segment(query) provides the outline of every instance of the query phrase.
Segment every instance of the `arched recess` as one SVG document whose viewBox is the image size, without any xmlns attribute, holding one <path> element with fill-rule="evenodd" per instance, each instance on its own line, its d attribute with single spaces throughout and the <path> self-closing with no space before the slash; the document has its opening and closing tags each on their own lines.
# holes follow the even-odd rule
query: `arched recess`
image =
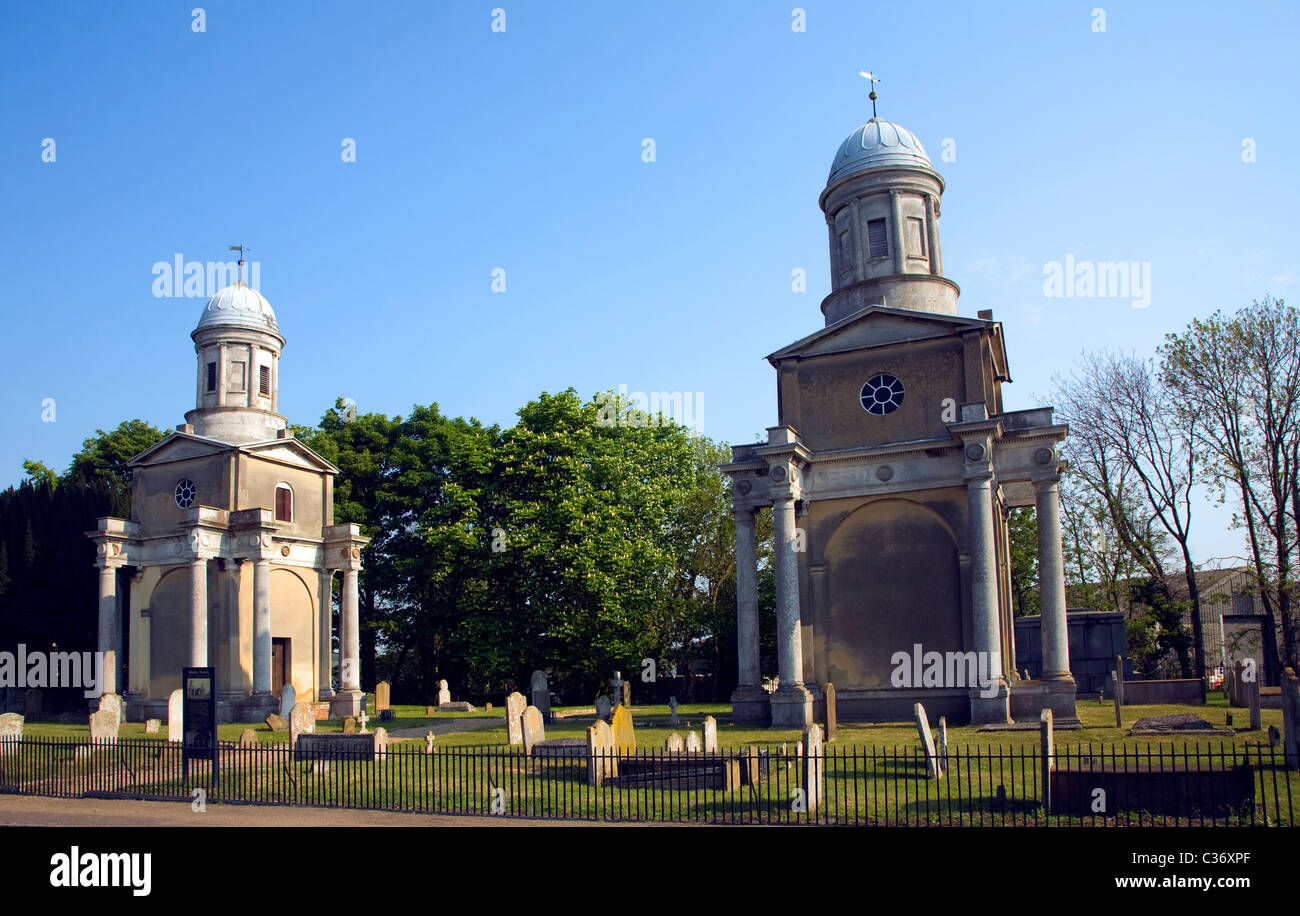
<svg viewBox="0 0 1300 916">
<path fill-rule="evenodd" d="M 272 568 L 270 579 L 271 616 L 271 633 L 273 640 L 287 640 L 282 650 L 289 653 L 289 679 L 301 700 L 313 696 L 315 688 L 315 661 L 317 653 L 315 615 L 315 591 L 296 569 Z"/>
<path fill-rule="evenodd" d="M 173 690 L 180 688 L 182 669 L 190 664 L 190 646 L 192 627 L 190 610 L 191 590 L 190 571 L 188 567 L 179 567 L 164 573 L 154 588 L 148 600 L 150 644 L 149 648 L 150 698 L 167 698 Z"/>
<path fill-rule="evenodd" d="M 880 689 L 891 688 L 892 656 L 900 651 L 912 654 L 914 644 L 920 643 L 923 651 L 958 651 L 962 649 L 962 606 L 957 542 L 947 523 L 932 509 L 907 499 L 889 498 L 868 503 L 848 515 L 833 532 L 826 549 L 828 602 L 827 666 L 829 679 L 839 688 Z"/>
</svg>

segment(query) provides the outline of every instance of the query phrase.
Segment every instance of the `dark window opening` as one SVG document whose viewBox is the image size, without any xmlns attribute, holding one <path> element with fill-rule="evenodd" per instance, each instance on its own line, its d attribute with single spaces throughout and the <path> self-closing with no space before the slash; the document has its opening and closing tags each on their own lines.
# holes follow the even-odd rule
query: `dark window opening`
<svg viewBox="0 0 1300 916">
<path fill-rule="evenodd" d="M 214 362 L 208 362 L 206 367 L 207 369 L 207 391 L 211 392 L 216 390 L 217 380 L 217 364 Z"/>
<path fill-rule="evenodd" d="M 873 258 L 887 257 L 889 253 L 886 226 L 886 220 L 882 218 L 868 221 L 868 234 L 869 256 Z"/>
<path fill-rule="evenodd" d="M 263 397 L 271 397 L 270 367 L 264 365 L 259 367 L 259 394 Z"/>
</svg>

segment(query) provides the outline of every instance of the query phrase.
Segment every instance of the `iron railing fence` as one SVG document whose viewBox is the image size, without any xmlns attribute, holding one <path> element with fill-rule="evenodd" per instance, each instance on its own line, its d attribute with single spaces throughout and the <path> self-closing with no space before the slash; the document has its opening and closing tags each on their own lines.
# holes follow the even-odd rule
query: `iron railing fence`
<svg viewBox="0 0 1300 916">
<path fill-rule="evenodd" d="M 70 739 L 25 739 L 0 741 L 0 792 L 61 797 L 106 797 L 331 807 L 512 817 L 737 824 L 999 825 L 1295 825 L 1292 797 L 1300 788 L 1300 774 L 1288 771 L 1281 752 L 1266 745 L 1059 746 L 1048 762 L 1035 747 L 950 747 L 946 755 L 929 761 L 920 747 L 830 747 L 806 759 L 795 744 L 691 754 L 651 750 L 590 755 L 582 748 L 557 748 L 554 755 L 530 757 L 510 746 L 469 746 L 427 749 L 414 745 L 392 745 L 378 753 L 315 752 L 309 761 L 285 744 L 220 745 L 214 782 L 209 762 L 191 760 L 186 780 L 179 744 L 153 740 L 121 740 L 110 744 Z"/>
</svg>

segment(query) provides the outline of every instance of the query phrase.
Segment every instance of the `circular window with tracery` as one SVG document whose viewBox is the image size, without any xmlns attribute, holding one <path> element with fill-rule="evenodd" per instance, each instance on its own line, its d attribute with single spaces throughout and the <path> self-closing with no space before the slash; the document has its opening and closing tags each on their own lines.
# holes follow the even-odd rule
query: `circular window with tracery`
<svg viewBox="0 0 1300 916">
<path fill-rule="evenodd" d="M 903 383 L 896 377 L 888 374 L 879 374 L 867 381 L 861 392 L 861 402 L 864 409 L 875 415 L 884 415 L 892 412 L 900 407 L 905 394 Z"/>
<path fill-rule="evenodd" d="M 175 501 L 179 508 L 187 508 L 192 505 L 196 495 L 196 486 L 193 481 L 186 479 L 182 479 L 177 485 L 174 492 Z"/>
</svg>

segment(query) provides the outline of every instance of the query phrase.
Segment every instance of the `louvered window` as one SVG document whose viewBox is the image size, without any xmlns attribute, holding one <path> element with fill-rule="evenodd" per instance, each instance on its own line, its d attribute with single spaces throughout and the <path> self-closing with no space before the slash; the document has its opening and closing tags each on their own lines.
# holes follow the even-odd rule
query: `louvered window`
<svg viewBox="0 0 1300 916">
<path fill-rule="evenodd" d="M 215 391 L 217 386 L 217 366 L 216 362 L 209 362 L 206 364 L 207 376 L 207 392 Z"/>
<path fill-rule="evenodd" d="M 263 397 L 271 397 L 271 391 L 270 367 L 264 365 L 259 367 L 259 394 Z"/>
<path fill-rule="evenodd" d="M 886 219 L 869 220 L 867 225 L 868 233 L 869 256 L 872 258 L 887 257 L 889 253 L 886 226 Z"/>
</svg>

